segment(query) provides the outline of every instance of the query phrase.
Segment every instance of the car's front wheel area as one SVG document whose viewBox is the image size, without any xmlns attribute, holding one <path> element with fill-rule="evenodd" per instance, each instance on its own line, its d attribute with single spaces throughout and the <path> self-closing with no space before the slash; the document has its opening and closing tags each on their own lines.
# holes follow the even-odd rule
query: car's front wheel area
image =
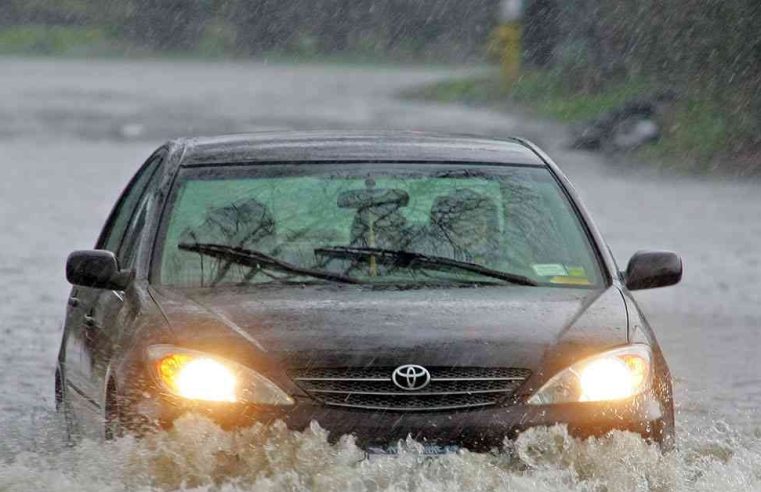
<svg viewBox="0 0 761 492">
<path fill-rule="evenodd" d="M 60 370 L 56 370 L 54 387 L 55 405 L 55 410 L 63 431 L 63 438 L 67 445 L 73 446 L 80 440 L 81 434 L 77 423 L 72 411 L 70 402 L 67 395 L 65 384 L 62 374 Z"/>
<path fill-rule="evenodd" d="M 124 427 L 122 421 L 122 414 L 120 409 L 120 405 L 115 384 L 111 380 L 107 387 L 105 402 L 104 429 L 104 438 L 107 440 L 112 440 L 124 436 Z"/>
</svg>

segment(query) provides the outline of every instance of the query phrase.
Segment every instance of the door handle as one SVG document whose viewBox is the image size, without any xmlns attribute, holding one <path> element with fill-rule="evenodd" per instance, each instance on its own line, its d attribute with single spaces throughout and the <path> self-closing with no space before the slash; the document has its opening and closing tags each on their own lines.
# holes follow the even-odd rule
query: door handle
<svg viewBox="0 0 761 492">
<path fill-rule="evenodd" d="M 76 297 L 70 297 L 68 300 L 68 302 L 69 306 L 74 307 L 75 307 L 79 306 L 80 302 L 78 298 Z"/>
</svg>

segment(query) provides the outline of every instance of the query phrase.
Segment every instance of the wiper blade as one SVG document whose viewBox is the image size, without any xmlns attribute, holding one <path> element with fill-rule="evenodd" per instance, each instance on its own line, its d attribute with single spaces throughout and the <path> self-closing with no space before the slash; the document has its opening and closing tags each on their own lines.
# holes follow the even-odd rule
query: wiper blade
<svg viewBox="0 0 761 492">
<path fill-rule="evenodd" d="M 267 267 L 289 273 L 307 276 L 330 281 L 352 284 L 359 284 L 363 282 L 345 275 L 299 266 L 281 260 L 275 257 L 259 251 L 219 244 L 203 243 L 180 243 L 177 248 L 187 251 L 196 252 L 200 254 L 230 261 L 245 266 L 256 268 Z"/>
<path fill-rule="evenodd" d="M 377 261 L 392 265 L 409 266 L 415 264 L 428 267 L 438 268 L 445 267 L 470 272 L 520 285 L 533 286 L 539 285 L 536 281 L 524 276 L 492 269 L 478 264 L 457 260 L 445 257 L 427 255 L 419 253 L 401 250 L 391 250 L 382 248 L 337 246 L 320 248 L 314 250 L 315 255 L 320 255 L 346 259 L 375 257 Z"/>
</svg>

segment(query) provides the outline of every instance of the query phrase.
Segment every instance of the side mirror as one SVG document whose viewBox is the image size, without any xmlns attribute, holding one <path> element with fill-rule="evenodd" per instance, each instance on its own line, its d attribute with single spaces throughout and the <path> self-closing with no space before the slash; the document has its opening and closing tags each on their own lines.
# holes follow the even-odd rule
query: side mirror
<svg viewBox="0 0 761 492">
<path fill-rule="evenodd" d="M 676 253 L 661 251 L 639 251 L 634 254 L 628 264 L 625 275 L 626 287 L 630 290 L 640 290 L 668 286 L 676 284 L 681 281 L 683 270 L 681 258 Z"/>
<path fill-rule="evenodd" d="M 132 271 L 120 270 L 117 259 L 112 252 L 104 250 L 88 250 L 86 251 L 75 251 L 69 255 L 66 266 L 66 279 L 73 285 L 98 289 L 117 290 L 124 290 L 129 284 L 132 279 Z"/>
</svg>

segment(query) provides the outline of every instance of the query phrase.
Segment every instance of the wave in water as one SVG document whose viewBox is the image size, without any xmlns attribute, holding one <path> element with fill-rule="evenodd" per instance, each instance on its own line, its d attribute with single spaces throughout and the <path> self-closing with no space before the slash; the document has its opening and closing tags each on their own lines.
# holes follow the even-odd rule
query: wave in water
<svg viewBox="0 0 761 492">
<path fill-rule="evenodd" d="M 349 435 L 331 445 L 326 432 L 316 424 L 303 432 L 289 431 L 283 424 L 261 425 L 228 433 L 203 417 L 187 416 L 177 421 L 175 429 L 140 439 L 128 437 L 112 442 L 84 441 L 72 448 L 49 442 L 46 451 L 23 451 L 0 465 L 0 491 L 56 490 L 73 491 L 167 490 L 348 491 L 488 491 L 497 490 L 526 491 L 708 491 L 761 490 L 761 432 L 735 432 L 723 423 L 701 428 L 699 433 L 681 431 L 678 451 L 664 454 L 632 433 L 616 432 L 603 438 L 580 441 L 569 436 L 564 427 L 540 428 L 525 432 L 515 442 L 506 442 L 502 450 L 491 453 L 461 453 L 432 458 L 421 455 L 422 447 L 411 440 L 399 444 L 399 455 L 368 460 Z"/>
</svg>

